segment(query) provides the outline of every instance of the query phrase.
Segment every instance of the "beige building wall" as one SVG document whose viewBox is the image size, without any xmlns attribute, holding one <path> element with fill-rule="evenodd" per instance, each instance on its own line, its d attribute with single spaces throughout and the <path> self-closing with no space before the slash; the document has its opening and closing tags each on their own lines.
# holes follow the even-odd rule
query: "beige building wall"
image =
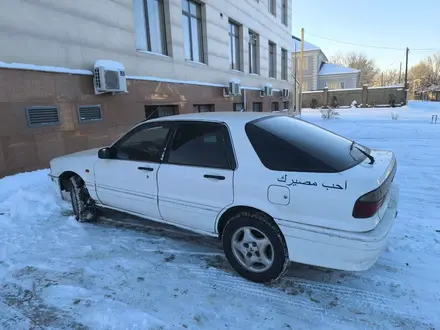
<svg viewBox="0 0 440 330">
<path fill-rule="evenodd" d="M 281 81 L 281 48 L 287 49 L 289 59 L 292 51 L 291 24 L 292 0 L 288 0 L 288 26 L 283 25 L 281 19 L 281 0 L 276 0 L 276 17 L 268 11 L 268 0 L 204 0 L 203 20 L 204 40 L 206 46 L 207 64 L 196 63 L 185 60 L 182 23 L 182 11 L 181 0 L 165 0 L 165 19 L 167 23 L 169 56 L 165 56 L 136 50 L 136 35 L 134 19 L 134 0 L 42 0 L 36 1 L 2 0 L 0 14 L 0 62 L 26 63 L 44 66 L 54 66 L 67 68 L 92 70 L 94 62 L 99 59 L 119 61 L 124 65 L 129 76 L 154 77 L 219 84 L 227 84 L 232 77 L 240 79 L 243 86 L 260 88 L 266 83 L 271 83 L 274 89 L 292 88 L 291 77 L 291 61 L 288 60 L 288 81 Z M 231 71 L 229 67 L 229 50 L 228 21 L 229 17 L 241 25 L 242 62 L 243 72 Z M 248 74 L 248 28 L 260 35 L 260 76 Z M 268 39 L 277 45 L 277 79 L 268 78 Z"/>
</svg>

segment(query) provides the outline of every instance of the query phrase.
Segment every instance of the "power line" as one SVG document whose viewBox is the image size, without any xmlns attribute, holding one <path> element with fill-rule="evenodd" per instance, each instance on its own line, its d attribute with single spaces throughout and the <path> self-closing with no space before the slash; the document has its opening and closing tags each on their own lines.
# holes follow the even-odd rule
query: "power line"
<svg viewBox="0 0 440 330">
<path fill-rule="evenodd" d="M 405 48 L 400 48 L 383 46 L 373 45 L 368 45 L 360 44 L 344 41 L 334 39 L 321 36 L 313 33 L 308 32 L 306 33 L 312 36 L 330 41 L 338 43 L 345 44 L 362 47 L 379 49 L 394 50 L 404 51 L 407 49 Z M 432 48 L 433 49 L 423 49 L 411 48 L 410 47 L 411 51 L 425 51 L 430 52 L 439 51 L 440 49 L 436 49 Z"/>
</svg>

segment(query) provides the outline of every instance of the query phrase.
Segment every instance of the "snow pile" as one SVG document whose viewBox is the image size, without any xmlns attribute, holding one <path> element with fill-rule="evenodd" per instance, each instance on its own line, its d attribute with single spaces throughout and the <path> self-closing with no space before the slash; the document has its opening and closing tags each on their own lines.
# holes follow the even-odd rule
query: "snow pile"
<svg viewBox="0 0 440 330">
<path fill-rule="evenodd" d="M 319 111 L 304 110 L 301 117 L 373 148 L 389 149 L 395 152 L 398 162 L 397 180 L 401 187 L 401 194 L 399 215 L 391 234 L 388 247 L 370 270 L 358 273 L 321 269 L 297 264 L 291 266 L 286 276 L 278 283 L 268 286 L 251 283 L 237 276 L 225 261 L 217 240 L 207 239 L 112 212 L 106 212 L 95 224 L 79 224 L 73 219 L 70 204 L 61 200 L 44 170 L 0 179 L 0 329 L 52 328 L 131 329 L 350 329 L 358 328 L 379 329 L 386 328 L 427 329 L 440 327 L 438 308 L 440 293 L 440 247 L 438 154 L 440 155 L 439 126 L 429 124 L 425 108 L 417 109 L 410 107 L 387 109 L 340 109 L 340 120 L 321 120 Z M 399 120 L 390 120 L 391 110 L 399 114 Z"/>
</svg>

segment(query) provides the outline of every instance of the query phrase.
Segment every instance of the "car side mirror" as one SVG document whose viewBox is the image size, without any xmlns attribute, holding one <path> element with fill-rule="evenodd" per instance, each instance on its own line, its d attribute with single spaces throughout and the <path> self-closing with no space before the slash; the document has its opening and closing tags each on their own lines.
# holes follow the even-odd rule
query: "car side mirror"
<svg viewBox="0 0 440 330">
<path fill-rule="evenodd" d="M 111 157 L 111 149 L 107 147 L 105 148 L 103 148 L 98 151 L 98 158 L 101 159 L 110 159 Z"/>
</svg>

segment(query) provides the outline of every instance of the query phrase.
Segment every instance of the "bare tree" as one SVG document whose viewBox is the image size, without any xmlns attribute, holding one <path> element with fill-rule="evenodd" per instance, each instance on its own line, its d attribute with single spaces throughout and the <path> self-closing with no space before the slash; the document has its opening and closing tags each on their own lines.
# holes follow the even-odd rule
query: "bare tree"
<svg viewBox="0 0 440 330">
<path fill-rule="evenodd" d="M 336 64 L 339 65 L 344 66 L 346 62 L 346 56 L 341 52 L 339 51 L 333 55 L 330 59 L 330 63 Z"/>
<path fill-rule="evenodd" d="M 384 71 L 380 72 L 376 75 L 374 84 L 377 86 L 391 86 L 399 84 L 399 71 L 396 69 L 389 69 Z"/>
<path fill-rule="evenodd" d="M 409 71 L 409 80 L 411 84 L 411 90 L 425 90 L 434 85 L 440 85 L 440 54 L 435 54 L 428 57 L 412 67 Z"/>
<path fill-rule="evenodd" d="M 339 52 L 331 58 L 330 62 L 339 65 L 341 65 L 360 70 L 359 86 L 363 86 L 365 84 L 372 85 L 379 70 L 375 64 L 374 60 L 368 58 L 365 54 L 361 53 L 352 52 L 345 55 Z"/>
</svg>

